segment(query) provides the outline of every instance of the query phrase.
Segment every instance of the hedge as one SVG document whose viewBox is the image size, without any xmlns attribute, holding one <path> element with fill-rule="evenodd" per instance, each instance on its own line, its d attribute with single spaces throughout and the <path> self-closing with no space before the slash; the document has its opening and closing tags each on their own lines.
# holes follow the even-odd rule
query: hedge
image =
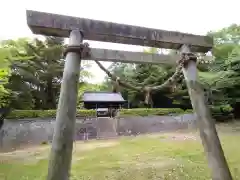
<svg viewBox="0 0 240 180">
<path fill-rule="evenodd" d="M 17 119 L 34 118 L 52 118 L 56 117 L 56 110 L 13 110 L 7 117 L 7 119 Z M 97 113 L 93 110 L 77 110 L 77 116 L 93 116 Z"/>
<path fill-rule="evenodd" d="M 192 109 L 183 110 L 179 108 L 169 108 L 171 109 L 165 108 L 154 108 L 150 109 L 144 108 L 137 108 L 135 109 L 121 109 L 120 112 L 120 116 L 142 116 L 161 115 L 182 114 L 193 113 Z M 56 116 L 56 110 L 14 110 L 8 115 L 7 119 L 13 119 L 11 120 L 17 119 L 40 118 L 55 118 Z M 217 118 L 226 119 L 233 115 L 232 114 L 232 108 L 229 106 L 219 106 L 215 107 L 210 107 L 211 112 L 213 116 L 217 121 L 219 119 Z M 91 117 L 96 116 L 96 111 L 94 110 L 88 110 L 80 109 L 82 110 L 77 110 L 77 117 L 87 117 L 87 116 Z"/>
<path fill-rule="evenodd" d="M 215 119 L 217 122 L 230 121 L 234 118 L 233 109 L 230 105 L 221 105 L 219 106 L 210 106 L 210 111 L 212 115 L 213 119 Z M 188 109 L 184 112 L 187 113 L 193 113 L 193 109 Z"/>
<path fill-rule="evenodd" d="M 120 112 L 120 116 L 143 116 L 158 115 L 162 115 L 179 114 L 183 114 L 184 112 L 185 111 L 179 108 L 169 108 L 171 109 L 165 108 L 154 108 L 150 109 L 142 108 L 137 108 L 135 109 L 122 109 Z"/>
<path fill-rule="evenodd" d="M 215 106 L 211 107 L 211 112 L 213 117 L 217 122 L 230 121 L 234 119 L 233 108 L 229 105 L 223 105 L 219 106 Z"/>
<path fill-rule="evenodd" d="M 142 108 L 138 108 L 136 109 L 121 109 L 120 112 L 120 116 L 140 116 L 159 115 L 179 114 L 185 113 L 184 112 L 182 109 L 178 108 L 173 108 L 169 109 L 165 108 L 160 108 L 148 109 Z M 7 119 L 16 119 L 35 118 L 54 118 L 56 115 L 56 110 L 13 110 L 7 117 Z M 83 117 L 92 116 L 96 116 L 96 111 L 94 110 L 86 110 L 82 109 L 84 110 L 77 110 L 77 117 Z"/>
</svg>

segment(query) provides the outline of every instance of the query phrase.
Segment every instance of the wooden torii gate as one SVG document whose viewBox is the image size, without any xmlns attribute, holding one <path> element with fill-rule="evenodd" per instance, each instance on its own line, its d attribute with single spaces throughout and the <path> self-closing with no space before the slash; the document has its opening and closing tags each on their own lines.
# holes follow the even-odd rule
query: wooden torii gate
<svg viewBox="0 0 240 180">
<path fill-rule="evenodd" d="M 56 119 L 56 123 L 53 138 L 52 147 L 50 155 L 47 180 L 68 180 L 70 175 L 70 171 L 72 155 L 74 130 L 76 116 L 77 88 L 79 77 L 80 64 L 81 60 L 85 58 L 83 51 L 84 51 L 82 44 L 83 38 L 87 40 L 101 41 L 125 44 L 137 45 L 180 50 L 180 54 L 174 55 L 170 55 L 148 54 L 140 52 L 134 52 L 99 49 L 91 49 L 90 56 L 88 53 L 88 59 L 100 61 L 106 61 L 134 63 L 176 64 L 176 60 L 180 59 L 184 57 L 186 62 L 182 69 L 187 85 L 193 108 L 197 115 L 200 135 L 212 174 L 213 180 L 230 180 L 232 179 L 217 133 L 215 125 L 210 113 L 209 108 L 205 105 L 204 93 L 198 82 L 197 68 L 195 58 L 189 58 L 193 55 L 192 52 L 199 52 L 206 53 L 213 47 L 213 39 L 209 37 L 170 31 L 161 30 L 127 25 L 87 19 L 60 15 L 27 10 L 27 23 L 33 33 L 50 36 L 69 37 L 69 46 L 66 54 L 66 58 Z"/>
</svg>

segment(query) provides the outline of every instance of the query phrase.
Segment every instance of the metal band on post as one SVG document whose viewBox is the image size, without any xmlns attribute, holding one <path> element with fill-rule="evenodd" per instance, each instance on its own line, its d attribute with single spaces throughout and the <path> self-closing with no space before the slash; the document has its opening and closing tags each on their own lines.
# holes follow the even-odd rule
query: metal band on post
<svg viewBox="0 0 240 180">
<path fill-rule="evenodd" d="M 63 53 L 64 59 L 68 53 L 71 52 L 79 54 L 81 57 L 82 58 L 86 58 L 90 56 L 90 51 L 89 44 L 87 43 L 82 43 L 79 45 L 68 45 L 68 46 Z"/>
</svg>

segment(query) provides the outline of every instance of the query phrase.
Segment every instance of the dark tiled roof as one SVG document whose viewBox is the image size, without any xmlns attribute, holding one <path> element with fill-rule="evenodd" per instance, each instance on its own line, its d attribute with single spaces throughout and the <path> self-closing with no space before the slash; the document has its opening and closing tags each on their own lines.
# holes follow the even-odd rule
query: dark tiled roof
<svg viewBox="0 0 240 180">
<path fill-rule="evenodd" d="M 83 97 L 83 102 L 125 102 L 125 101 L 120 93 L 104 92 L 84 92 Z"/>
</svg>

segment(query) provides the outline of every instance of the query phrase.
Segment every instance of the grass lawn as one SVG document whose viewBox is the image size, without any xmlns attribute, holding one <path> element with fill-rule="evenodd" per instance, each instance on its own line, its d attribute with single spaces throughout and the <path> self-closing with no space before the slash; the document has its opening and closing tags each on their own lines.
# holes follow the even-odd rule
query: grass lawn
<svg viewBox="0 0 240 180">
<path fill-rule="evenodd" d="M 117 140 L 99 141 L 90 141 L 86 143 L 78 142 L 74 146 L 71 176 L 71 180 L 101 180 L 106 179 L 117 180 L 151 180 L 155 179 L 178 180 L 203 180 L 210 179 L 210 172 L 208 168 L 206 160 L 198 133 L 194 132 L 177 132 L 152 135 L 147 135 L 135 137 L 125 137 Z M 41 145 L 41 146 L 13 152 L 0 154 L 0 180 L 40 180 L 45 179 L 47 171 L 49 145 Z M 238 123 L 233 125 L 220 125 L 218 128 L 222 144 L 233 175 L 235 179 L 240 179 L 240 155 L 239 151 L 240 147 L 239 141 L 240 137 L 240 132 Z"/>
</svg>

